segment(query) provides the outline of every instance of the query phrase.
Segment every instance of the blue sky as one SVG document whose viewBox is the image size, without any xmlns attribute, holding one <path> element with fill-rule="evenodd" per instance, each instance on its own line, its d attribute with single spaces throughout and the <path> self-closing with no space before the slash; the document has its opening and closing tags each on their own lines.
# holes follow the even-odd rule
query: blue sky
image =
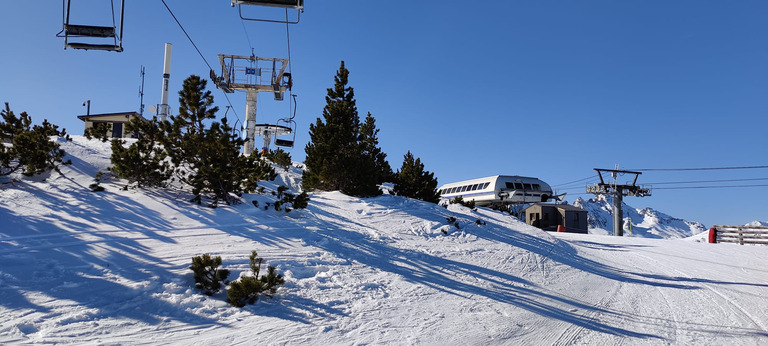
<svg viewBox="0 0 768 346">
<path fill-rule="evenodd" d="M 325 94 L 342 59 L 347 64 L 361 117 L 370 111 L 377 120 L 381 146 L 395 170 L 410 149 L 442 183 L 499 174 L 536 176 L 569 194 L 567 200 L 584 197 L 584 185 L 595 182 L 593 168 L 688 168 L 768 165 L 768 1 L 504 1 L 476 2 L 308 0 L 300 24 L 290 26 L 292 69 L 298 102 L 296 148 L 291 151 L 294 160 L 303 161 L 309 123 L 321 116 Z M 173 43 L 170 104 L 174 114 L 178 108 L 177 93 L 186 77 L 193 73 L 207 78 L 209 70 L 160 0 L 127 1 L 123 53 L 63 50 L 63 39 L 55 37 L 62 25 L 62 4 L 15 0 L 0 2 L 0 101 L 9 102 L 14 112 L 26 111 L 38 122 L 45 118 L 80 135 L 84 126 L 75 116 L 86 113 L 83 101 L 90 99 L 92 114 L 139 110 L 140 66 L 145 66 L 145 105 L 159 104 L 164 42 Z M 254 55 L 266 57 L 288 57 L 285 25 L 242 21 L 227 0 L 165 0 L 213 68 L 219 68 L 217 54 Z M 654 189 L 652 197 L 624 199 L 630 206 L 653 208 L 669 214 L 707 224 L 740 224 L 755 220 L 768 221 L 767 186 L 736 188 Z M 639 183 L 656 183 L 767 178 L 768 169 L 704 171 L 645 171 Z M 73 0 L 73 19 L 86 24 L 111 24 L 111 13 L 104 1 Z M 257 122 L 272 123 L 288 114 L 288 105 L 263 94 L 259 99 Z M 654 188 L 725 185 L 768 185 L 768 180 L 746 180 L 738 182 L 683 184 L 654 184 Z M 245 117 L 245 93 L 230 94 L 236 117 Z M 210 85 L 222 113 L 227 103 L 223 93 Z"/>
</svg>

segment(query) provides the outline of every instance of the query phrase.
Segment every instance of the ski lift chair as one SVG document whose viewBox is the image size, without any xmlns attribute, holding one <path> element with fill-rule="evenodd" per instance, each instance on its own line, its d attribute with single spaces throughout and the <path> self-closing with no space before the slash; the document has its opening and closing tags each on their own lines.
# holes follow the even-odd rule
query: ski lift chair
<svg viewBox="0 0 768 346">
<path fill-rule="evenodd" d="M 72 0 L 64 0 L 63 15 L 63 30 L 56 36 L 65 38 L 65 49 L 68 48 L 88 50 L 99 50 L 121 52 L 123 51 L 122 45 L 124 10 L 125 0 L 121 0 L 119 33 L 115 24 L 114 9 L 114 1 L 111 1 L 112 9 L 112 26 L 103 26 L 70 24 L 71 4 Z M 111 44 L 80 43 L 70 42 L 70 38 L 76 37 L 85 37 L 101 39 L 108 38 L 113 39 Z"/>
<path fill-rule="evenodd" d="M 276 146 L 280 147 L 293 148 L 294 146 L 296 134 L 297 125 L 294 119 L 295 117 L 297 105 L 296 96 L 295 94 L 291 94 L 292 99 L 293 103 L 292 111 L 289 118 L 285 118 L 277 120 L 276 126 L 286 127 L 290 129 L 290 133 L 292 133 L 292 139 L 282 139 L 275 136 L 275 140 L 274 142 Z M 286 124 L 281 126 L 280 123 Z"/>
<path fill-rule="evenodd" d="M 292 24 L 297 24 L 300 19 L 300 13 L 303 12 L 304 5 L 304 0 L 232 0 L 231 6 L 238 5 L 238 9 L 241 19 L 246 20 Z M 262 18 L 258 18 L 244 17 L 242 11 L 241 5 L 251 5 L 284 8 L 286 9 L 286 20 L 277 20 Z M 293 9 L 297 10 L 296 21 L 289 21 L 287 17 L 287 9 Z"/>
<path fill-rule="evenodd" d="M 290 133 L 294 136 L 290 139 L 284 139 L 275 137 L 274 142 L 276 146 L 281 147 L 292 148 L 294 147 L 296 132 L 296 122 L 291 119 L 279 119 L 278 122 L 278 127 L 281 122 L 287 124 L 283 126 L 290 128 Z"/>
</svg>

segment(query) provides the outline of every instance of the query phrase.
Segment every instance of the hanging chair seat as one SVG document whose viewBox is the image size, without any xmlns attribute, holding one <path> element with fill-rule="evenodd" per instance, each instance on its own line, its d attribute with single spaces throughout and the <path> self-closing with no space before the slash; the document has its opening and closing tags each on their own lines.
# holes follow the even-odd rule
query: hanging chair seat
<svg viewBox="0 0 768 346">
<path fill-rule="evenodd" d="M 269 6 L 276 7 L 288 8 L 303 9 L 304 0 L 233 0 L 233 4 Z"/>
<path fill-rule="evenodd" d="M 276 138 L 275 141 L 275 145 L 280 147 L 284 147 L 293 148 L 294 144 L 294 141 L 292 140 L 288 140 Z"/>
<path fill-rule="evenodd" d="M 104 38 L 115 37 L 116 33 L 114 27 L 106 26 L 98 26 L 76 25 L 68 24 L 64 25 L 65 35 L 70 36 L 82 36 Z"/>
<path fill-rule="evenodd" d="M 98 50 L 109 51 L 122 52 L 122 48 L 121 46 L 105 44 L 100 44 L 78 43 L 67 43 L 66 47 L 74 49 L 91 50 Z"/>
<path fill-rule="evenodd" d="M 66 50 L 68 48 L 86 50 L 95 50 L 121 52 L 123 51 L 122 45 L 123 33 L 124 6 L 125 0 L 120 0 L 120 6 L 119 23 L 115 17 L 115 11 L 114 0 L 110 0 L 113 26 L 70 24 L 70 16 L 72 12 L 72 0 L 65 0 L 63 4 L 63 25 L 62 30 L 55 36 L 64 38 L 64 46 Z M 85 39 L 87 42 L 71 42 L 70 39 Z M 84 9 L 86 4 L 81 4 L 80 8 Z M 85 13 L 83 9 L 78 13 Z"/>
</svg>

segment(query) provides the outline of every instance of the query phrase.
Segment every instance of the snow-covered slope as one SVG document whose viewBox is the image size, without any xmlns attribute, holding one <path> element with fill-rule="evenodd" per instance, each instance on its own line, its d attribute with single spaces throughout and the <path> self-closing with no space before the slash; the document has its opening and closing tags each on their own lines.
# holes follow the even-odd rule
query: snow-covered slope
<svg viewBox="0 0 768 346">
<path fill-rule="evenodd" d="M 188 203 L 189 196 L 184 191 L 142 190 L 121 191 L 119 184 L 105 182 L 106 192 L 94 193 L 87 188 L 96 172 L 108 167 L 109 145 L 76 137 L 69 143 L 62 143 L 74 164 L 46 177 L 6 184 L 0 190 L 0 335 L 0 344 L 55 343 L 104 344 L 470 344 L 712 344 L 759 345 L 768 338 L 768 316 L 764 297 L 768 295 L 767 247 L 699 243 L 686 241 L 546 233 L 504 214 L 484 209 L 474 211 L 455 205 L 448 208 L 390 195 L 364 199 L 349 197 L 337 192 L 313 193 L 308 209 L 285 212 L 253 207 L 252 200 L 266 201 L 270 195 L 246 195 L 242 204 L 213 209 Z M 192 257 L 205 253 L 222 256 L 233 279 L 247 272 L 251 249 L 285 274 L 286 284 L 273 296 L 241 309 L 226 304 L 224 292 L 209 297 L 196 290 L 189 267 Z M 299 186 L 300 170 L 293 168 L 265 186 L 270 190 L 281 184 Z"/>
<path fill-rule="evenodd" d="M 669 239 L 690 237 L 704 232 L 708 229 L 699 222 L 685 220 L 673 217 L 650 208 L 634 209 L 622 201 L 622 210 L 624 217 L 624 232 L 626 236 L 653 238 L 665 238 Z M 604 195 L 598 195 L 594 198 L 586 200 L 579 198 L 572 204 L 588 211 L 588 226 L 590 234 L 602 234 L 606 235 L 613 234 L 613 197 Z"/>
</svg>

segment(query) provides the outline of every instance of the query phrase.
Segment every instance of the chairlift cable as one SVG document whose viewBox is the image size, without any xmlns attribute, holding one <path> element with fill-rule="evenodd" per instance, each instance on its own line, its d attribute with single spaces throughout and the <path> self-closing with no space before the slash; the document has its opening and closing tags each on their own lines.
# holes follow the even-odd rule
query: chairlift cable
<svg viewBox="0 0 768 346">
<path fill-rule="evenodd" d="M 762 166 L 743 166 L 721 167 L 695 168 L 653 168 L 635 169 L 631 169 L 637 171 L 695 171 L 718 170 L 729 170 L 752 169 L 764 169 L 768 168 L 768 165 L 764 165 Z"/>
<path fill-rule="evenodd" d="M 198 53 L 210 70 L 213 70 L 212 66 L 210 65 L 206 59 L 197 46 L 191 38 L 180 22 L 170 8 L 165 1 L 166 0 L 161 0 L 161 1 L 165 6 L 171 15 L 182 30 L 186 36 Z"/>
<path fill-rule="evenodd" d="M 252 51 L 253 51 L 253 46 L 249 35 L 243 19 L 241 17 L 241 23 L 244 30 L 247 41 Z"/>
<path fill-rule="evenodd" d="M 669 182 L 659 182 L 645 183 L 651 185 L 660 185 L 679 184 L 683 184 L 706 183 L 729 182 L 757 181 L 761 181 L 768 180 L 768 178 L 744 178 L 740 179 L 731 179 L 709 180 L 683 181 Z"/>
<path fill-rule="evenodd" d="M 598 177 L 595 175 L 591 175 L 591 176 L 581 179 L 565 183 L 552 185 L 553 187 L 556 186 L 570 185 L 571 184 L 580 182 L 596 178 Z"/>
<path fill-rule="evenodd" d="M 212 72 L 214 70 L 195 43 L 189 35 L 178 19 L 164 0 L 161 0 L 170 14 L 184 33 L 190 42 L 196 50 L 204 62 Z M 238 121 L 240 121 L 240 119 L 231 102 L 231 101 L 226 93 L 223 93 L 228 103 L 237 117 Z"/>
<path fill-rule="evenodd" d="M 745 185 L 724 185 L 702 186 L 676 187 L 669 187 L 655 188 L 652 190 L 674 190 L 695 189 L 699 189 L 722 188 L 734 188 L 757 187 L 768 187 L 768 184 L 747 184 Z"/>
</svg>

